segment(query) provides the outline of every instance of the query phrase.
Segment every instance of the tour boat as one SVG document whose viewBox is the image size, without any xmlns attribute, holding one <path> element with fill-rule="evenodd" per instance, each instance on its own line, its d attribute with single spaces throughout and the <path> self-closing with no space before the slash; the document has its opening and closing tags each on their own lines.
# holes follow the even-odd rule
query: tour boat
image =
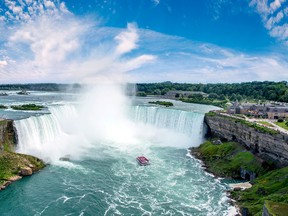
<svg viewBox="0 0 288 216">
<path fill-rule="evenodd" d="M 141 166 L 145 166 L 151 164 L 149 162 L 149 158 L 148 160 L 145 156 L 139 156 L 136 158 L 138 162 Z"/>
</svg>

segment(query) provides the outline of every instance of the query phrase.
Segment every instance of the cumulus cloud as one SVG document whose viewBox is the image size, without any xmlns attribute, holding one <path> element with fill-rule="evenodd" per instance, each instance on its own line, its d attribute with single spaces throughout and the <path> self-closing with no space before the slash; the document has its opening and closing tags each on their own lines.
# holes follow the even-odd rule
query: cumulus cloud
<svg viewBox="0 0 288 216">
<path fill-rule="evenodd" d="M 7 21 L 27 21 L 32 19 L 40 15 L 47 14 L 55 16 L 60 16 L 62 12 L 63 13 L 69 13 L 68 9 L 66 7 L 65 3 L 57 0 L 33 0 L 35 1 L 29 0 L 5 0 L 3 4 L 7 7 L 2 9 L 4 12 L 5 16 L 1 16 L 1 19 Z"/>
<path fill-rule="evenodd" d="M 54 64 L 62 61 L 66 58 L 68 54 L 74 51 L 80 46 L 79 37 L 86 29 L 88 27 L 84 24 L 72 19 L 68 21 L 59 20 L 59 19 L 54 20 L 47 16 L 43 16 L 35 21 L 31 21 L 26 24 L 21 25 L 21 28 L 15 30 L 9 39 L 9 45 L 11 49 L 16 46 L 21 48 L 28 45 L 30 47 L 30 51 L 33 53 L 33 57 L 37 65 L 45 67 L 45 66 L 54 62 Z"/>
<path fill-rule="evenodd" d="M 81 18 L 77 17 L 68 11 L 64 3 L 56 4 L 48 0 L 43 1 L 23 2 L 18 4 L 26 7 L 29 3 L 28 10 L 32 7 L 29 13 L 30 19 L 20 21 L 12 26 L 7 25 L 3 32 L 7 31 L 7 35 L 3 37 L 5 50 L 5 55 L 9 60 L 5 66 L 0 68 L 0 82 L 88 82 L 116 80 L 116 81 L 123 82 L 127 72 L 138 68 L 147 63 L 152 62 L 156 58 L 152 55 L 139 54 L 126 56 L 138 47 L 139 36 L 136 24 L 128 24 L 126 29 L 114 29 L 97 26 L 96 22 L 91 17 Z M 15 1 L 6 0 L 8 6 L 10 16 L 6 15 L 6 19 L 13 19 L 17 15 L 12 10 L 16 5 Z M 51 16 L 51 7 L 53 10 L 56 16 Z M 33 13 L 37 15 L 32 18 L 31 18 Z"/>
<path fill-rule="evenodd" d="M 278 39 L 284 42 L 284 44 L 288 44 L 288 37 L 287 33 L 288 29 L 287 25 L 288 15 L 288 9 L 287 4 L 283 4 L 287 1 L 285 0 L 274 0 L 270 4 L 268 0 L 252 0 L 249 5 L 252 7 L 255 7 L 257 11 L 260 15 L 262 19 L 266 29 L 269 30 L 269 34 L 273 37 Z"/>
<path fill-rule="evenodd" d="M 45 1 L 39 0 L 35 1 L 25 0 L 20 1 L 16 4 L 11 0 L 6 0 L 7 7 L 5 11 L 5 20 L 13 21 L 14 25 L 0 25 L 1 34 L 0 39 L 0 83 L 23 82 L 84 82 L 88 83 L 116 81 L 121 82 L 125 80 L 142 82 L 165 81 L 169 80 L 181 82 L 238 82 L 256 80 L 288 80 L 288 68 L 287 57 L 275 53 L 258 55 L 239 52 L 204 43 L 200 43 L 143 29 L 138 29 L 136 24 L 128 24 L 126 29 L 99 27 L 93 18 L 80 18 L 69 12 L 64 3 L 50 0 Z M 265 13 L 274 15 L 268 15 L 265 23 L 272 36 L 287 42 L 288 35 L 283 19 L 287 16 L 288 10 L 267 3 L 256 5 L 257 0 L 254 6 Z M 17 14 L 12 9 L 16 7 L 22 7 L 22 11 L 16 20 Z M 30 16 L 26 19 L 21 18 L 26 12 Z M 51 16 L 52 10 L 55 16 Z"/>
</svg>

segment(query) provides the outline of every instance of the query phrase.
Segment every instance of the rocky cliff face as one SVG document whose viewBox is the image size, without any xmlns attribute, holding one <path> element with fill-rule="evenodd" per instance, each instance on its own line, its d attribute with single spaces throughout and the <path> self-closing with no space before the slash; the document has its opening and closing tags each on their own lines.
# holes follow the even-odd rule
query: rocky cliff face
<svg viewBox="0 0 288 216">
<path fill-rule="evenodd" d="M 16 142 L 16 136 L 15 131 L 13 125 L 13 121 L 11 120 L 0 120 L 0 153 L 4 153 L 3 152 L 5 148 L 13 149 L 14 146 Z"/>
<path fill-rule="evenodd" d="M 230 141 L 235 141 L 244 145 L 259 157 L 268 162 L 272 162 L 278 167 L 283 167 L 288 165 L 288 135 L 280 132 L 274 134 L 268 133 L 242 123 L 241 121 L 215 113 L 214 115 L 205 115 L 205 122 L 208 126 L 210 134 L 226 139 Z"/>
</svg>

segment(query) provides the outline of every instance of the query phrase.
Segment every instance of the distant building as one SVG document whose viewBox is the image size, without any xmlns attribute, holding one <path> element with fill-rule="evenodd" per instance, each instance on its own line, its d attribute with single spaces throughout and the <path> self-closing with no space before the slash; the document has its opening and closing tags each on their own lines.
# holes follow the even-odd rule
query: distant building
<svg viewBox="0 0 288 216">
<path fill-rule="evenodd" d="M 252 104 L 248 103 L 244 104 L 240 104 L 237 100 L 227 109 L 227 113 L 232 114 L 243 114 L 253 116 L 257 118 L 262 117 L 262 118 L 277 119 L 281 119 L 288 118 L 288 108 L 287 104 Z"/>
<path fill-rule="evenodd" d="M 280 107 L 269 107 L 267 111 L 268 118 L 271 119 L 281 119 L 288 118 L 288 107 L 284 106 Z"/>
</svg>

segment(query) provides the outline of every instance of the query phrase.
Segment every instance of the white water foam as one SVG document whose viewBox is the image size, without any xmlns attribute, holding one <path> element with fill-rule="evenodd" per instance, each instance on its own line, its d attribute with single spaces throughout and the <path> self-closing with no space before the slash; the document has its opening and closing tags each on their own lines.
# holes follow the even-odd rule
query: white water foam
<svg viewBox="0 0 288 216">
<path fill-rule="evenodd" d="M 168 146 L 182 148 L 199 145 L 202 141 L 203 137 L 203 115 L 184 111 L 146 106 L 135 106 L 125 110 L 120 110 L 110 103 L 107 109 L 95 104 L 89 96 L 86 100 L 92 102 L 85 107 L 73 105 L 54 106 L 48 107 L 51 114 L 15 121 L 15 125 L 18 133 L 18 152 L 28 153 L 49 161 L 56 161 L 62 157 L 70 157 L 77 159 L 88 155 L 91 149 L 101 149 L 106 151 L 110 149 L 117 149 L 121 151 L 134 152 L 147 152 L 151 146 Z"/>
</svg>

